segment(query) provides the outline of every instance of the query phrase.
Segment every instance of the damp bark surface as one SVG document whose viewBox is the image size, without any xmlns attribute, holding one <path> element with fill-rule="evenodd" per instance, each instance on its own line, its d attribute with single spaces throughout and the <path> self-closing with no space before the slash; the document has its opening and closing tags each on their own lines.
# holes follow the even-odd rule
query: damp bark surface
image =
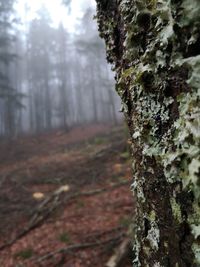
<svg viewBox="0 0 200 267">
<path fill-rule="evenodd" d="M 200 30 L 200 6 L 198 0 L 167 0 L 112 0 L 104 1 L 97 0 L 97 18 L 100 36 L 105 40 L 108 60 L 112 64 L 116 74 L 116 89 L 122 100 L 122 106 L 130 132 L 132 147 L 133 169 L 133 186 L 137 199 L 136 235 L 134 239 L 134 258 L 133 267 L 196 267 L 200 266 L 200 177 Z"/>
</svg>

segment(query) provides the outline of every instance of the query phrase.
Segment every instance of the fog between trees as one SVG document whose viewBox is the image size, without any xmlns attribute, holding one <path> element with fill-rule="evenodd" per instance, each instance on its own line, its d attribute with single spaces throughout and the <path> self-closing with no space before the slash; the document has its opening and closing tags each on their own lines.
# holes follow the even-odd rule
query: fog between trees
<svg viewBox="0 0 200 267">
<path fill-rule="evenodd" d="M 119 100 L 114 90 L 114 79 L 113 74 L 106 62 L 105 49 L 103 41 L 99 39 L 95 21 L 92 20 L 95 10 L 88 8 L 82 18 L 78 23 L 76 33 L 69 33 L 61 23 L 58 27 L 53 26 L 52 21 L 47 9 L 43 6 L 38 10 L 37 17 L 30 21 L 27 15 L 24 20 L 13 10 L 14 1 L 1 0 L 0 15 L 0 82 L 1 86 L 0 91 L 0 136 L 14 136 L 24 133 L 36 133 L 51 130 L 57 128 L 63 128 L 68 129 L 75 125 L 102 122 L 116 123 L 121 117 L 119 111 Z M 20 23 L 25 25 L 25 29 L 21 30 Z"/>
</svg>

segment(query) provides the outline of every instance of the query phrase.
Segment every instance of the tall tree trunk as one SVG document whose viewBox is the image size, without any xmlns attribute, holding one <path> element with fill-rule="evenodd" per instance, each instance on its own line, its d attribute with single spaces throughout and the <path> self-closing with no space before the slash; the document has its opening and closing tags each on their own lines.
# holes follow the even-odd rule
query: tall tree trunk
<svg viewBox="0 0 200 267">
<path fill-rule="evenodd" d="M 126 116 L 131 136 L 133 159 L 134 187 L 137 198 L 137 228 L 135 241 L 135 255 L 134 266 L 151 267 L 181 267 L 200 266 L 200 164 L 200 30 L 200 5 L 198 0 L 165 0 L 107 0 L 97 0 L 97 16 L 100 34 L 106 40 L 107 54 L 108 61 L 113 63 L 116 71 L 117 90 L 123 101 L 124 112 Z"/>
<path fill-rule="evenodd" d="M 96 84 L 95 80 L 96 76 L 95 78 L 95 73 L 94 66 L 91 65 L 90 67 L 91 79 L 91 89 L 92 101 L 93 107 L 92 111 L 93 115 L 93 122 L 96 123 L 98 122 L 98 110 L 97 105 L 96 92 L 96 88 L 95 84 Z"/>
<path fill-rule="evenodd" d="M 48 73 L 45 73 L 44 87 L 45 93 L 44 101 L 46 102 L 44 104 L 45 108 L 44 106 L 45 118 L 45 126 L 46 130 L 51 130 L 52 128 L 52 111 L 51 96 L 50 91 L 49 80 Z M 46 72 L 48 71 L 46 70 L 45 70 Z"/>
</svg>

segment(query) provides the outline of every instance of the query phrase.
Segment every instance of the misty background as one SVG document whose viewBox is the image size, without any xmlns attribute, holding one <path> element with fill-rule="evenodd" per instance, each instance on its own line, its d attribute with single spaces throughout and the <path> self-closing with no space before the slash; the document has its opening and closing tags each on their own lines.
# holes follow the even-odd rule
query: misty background
<svg viewBox="0 0 200 267">
<path fill-rule="evenodd" d="M 67 1 L 63 4 L 59 0 L 49 1 L 32 1 L 18 0 L 17 2 L 12 0 L 2 0 L 0 8 L 0 120 L 0 136 L 13 137 L 23 133 L 38 133 L 63 128 L 67 130 L 74 126 L 97 123 L 109 123 L 116 124 L 121 120 L 120 107 L 120 101 L 114 89 L 114 75 L 106 61 L 104 42 L 99 37 L 96 22 L 93 18 L 95 11 L 95 1 L 84 0 Z"/>
</svg>

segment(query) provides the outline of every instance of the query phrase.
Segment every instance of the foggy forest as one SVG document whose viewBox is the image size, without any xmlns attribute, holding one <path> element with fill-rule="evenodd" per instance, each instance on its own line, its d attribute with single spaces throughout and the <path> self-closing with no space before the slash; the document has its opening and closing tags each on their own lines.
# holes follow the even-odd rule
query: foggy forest
<svg viewBox="0 0 200 267">
<path fill-rule="evenodd" d="M 14 136 L 24 133 L 38 133 L 60 128 L 68 129 L 72 126 L 97 122 L 113 122 L 115 125 L 120 120 L 119 107 L 119 101 L 113 89 L 114 85 L 114 75 L 111 70 L 110 66 L 106 63 L 106 58 L 104 44 L 98 35 L 97 26 L 93 18 L 95 12 L 95 8 L 91 6 L 84 8 L 84 13 L 77 23 L 74 32 L 69 32 L 61 21 L 58 25 L 54 25 L 50 13 L 43 3 L 36 12 L 36 16 L 33 19 L 29 20 L 29 6 L 28 1 L 23 7 L 23 17 L 20 17 L 17 7 L 13 5 L 13 1 L 2 1 L 1 18 L 1 79 L 0 132 L 1 136 Z M 62 7 L 66 9 L 66 14 L 70 11 L 64 6 Z"/>
<path fill-rule="evenodd" d="M 120 98 L 115 90 L 115 74 L 107 60 L 105 44 L 99 35 L 96 14 L 96 4 L 94 0 L 52 1 L 38 0 L 31 1 L 23 0 L 0 0 L 0 267 L 51 267 L 66 266 L 101 267 L 110 262 L 116 248 L 125 244 L 125 253 L 117 260 L 130 267 L 132 257 L 125 257 L 126 252 L 132 249 L 128 232 L 134 199 L 129 189 L 131 184 L 130 155 L 127 141 L 128 131 L 124 124 Z"/>
<path fill-rule="evenodd" d="M 200 267 L 200 77 L 200 9 L 199 0 L 31 0 L 0 0 L 0 267 Z"/>
</svg>

